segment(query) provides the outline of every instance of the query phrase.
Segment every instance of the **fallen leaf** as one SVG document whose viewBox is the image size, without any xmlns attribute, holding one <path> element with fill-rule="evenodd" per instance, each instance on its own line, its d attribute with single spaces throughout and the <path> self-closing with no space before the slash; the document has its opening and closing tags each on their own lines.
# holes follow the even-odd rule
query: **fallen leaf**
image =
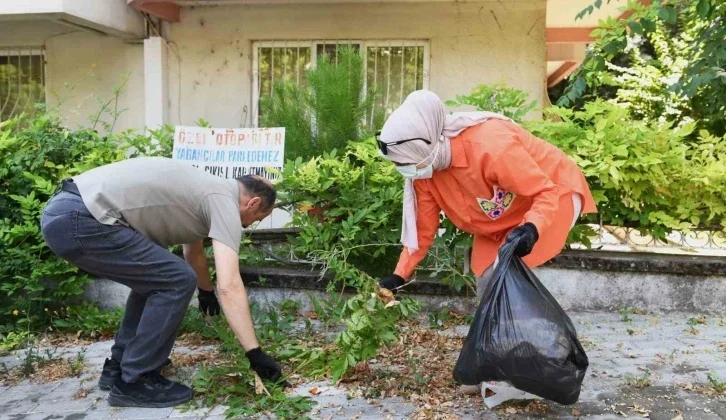
<svg viewBox="0 0 726 420">
<path fill-rule="evenodd" d="M 671 419 L 672 420 L 684 420 L 682 415 L 680 414 L 678 414 L 678 415 Z"/>
<path fill-rule="evenodd" d="M 506 413 L 511 414 L 517 414 L 518 411 L 514 408 L 512 407 L 508 407 L 505 411 Z"/>
<path fill-rule="evenodd" d="M 581 411 L 575 408 L 573 408 L 571 414 L 574 416 L 579 417 L 581 415 Z"/>
<path fill-rule="evenodd" d="M 268 397 L 269 396 L 271 395 L 267 389 L 259 376 L 255 373 L 255 393 L 258 395 L 265 393 Z"/>
<path fill-rule="evenodd" d="M 387 304 L 395 300 L 395 298 L 392 291 L 388 289 L 384 288 L 380 288 L 378 292 L 379 297 L 383 302 Z"/>
<path fill-rule="evenodd" d="M 385 308 L 390 308 L 395 306 L 401 303 L 399 302 L 401 301 L 393 300 L 389 302 L 385 305 Z"/>
<path fill-rule="evenodd" d="M 316 386 L 317 387 L 313 387 L 309 390 L 310 394 L 315 395 L 317 395 L 321 393 L 320 388 Z"/>
</svg>

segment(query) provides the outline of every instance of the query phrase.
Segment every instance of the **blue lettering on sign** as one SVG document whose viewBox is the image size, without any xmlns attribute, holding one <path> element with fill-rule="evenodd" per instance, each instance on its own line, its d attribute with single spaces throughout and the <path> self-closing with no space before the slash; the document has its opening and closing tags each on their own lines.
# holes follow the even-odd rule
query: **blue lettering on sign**
<svg viewBox="0 0 726 420">
<path fill-rule="evenodd" d="M 212 150 L 193 148 L 189 148 L 185 149 L 179 149 L 176 153 L 176 159 L 180 160 L 197 161 L 208 162 L 225 163 L 225 152 L 221 150 L 216 151 Z"/>
<path fill-rule="evenodd" d="M 280 151 L 229 151 L 227 154 L 227 161 L 230 163 L 273 163 L 277 162 Z"/>
</svg>

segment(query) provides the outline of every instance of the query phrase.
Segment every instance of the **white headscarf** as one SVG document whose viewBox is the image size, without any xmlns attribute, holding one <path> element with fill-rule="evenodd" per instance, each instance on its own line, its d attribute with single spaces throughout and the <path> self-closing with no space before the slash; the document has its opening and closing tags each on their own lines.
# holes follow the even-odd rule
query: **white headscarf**
<svg viewBox="0 0 726 420">
<path fill-rule="evenodd" d="M 381 131 L 380 140 L 386 144 L 406 139 L 421 138 L 428 140 L 430 145 L 423 141 L 413 141 L 387 147 L 387 155 L 380 154 L 386 159 L 401 164 L 429 164 L 434 157 L 433 170 L 443 170 L 451 167 L 451 150 L 450 139 L 457 136 L 466 129 L 492 118 L 511 120 L 500 114 L 488 112 L 462 112 L 446 115 L 444 104 L 435 93 L 425 90 L 419 90 L 410 94 L 399 108 L 395 110 L 387 120 Z M 415 191 L 412 179 L 406 179 L 404 188 L 402 233 L 401 240 L 411 253 L 419 249 L 416 222 L 417 212 Z"/>
</svg>

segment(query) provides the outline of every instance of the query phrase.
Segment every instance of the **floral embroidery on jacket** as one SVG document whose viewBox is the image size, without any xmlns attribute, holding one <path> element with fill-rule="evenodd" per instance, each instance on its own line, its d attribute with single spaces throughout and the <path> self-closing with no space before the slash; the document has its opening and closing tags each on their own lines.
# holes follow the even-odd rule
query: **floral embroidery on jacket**
<svg viewBox="0 0 726 420">
<path fill-rule="evenodd" d="M 494 190 L 493 198 L 489 199 L 477 198 L 479 204 L 482 210 L 487 216 L 493 220 L 495 220 L 502 216 L 511 205 L 516 197 L 516 194 L 507 191 L 495 185 Z"/>
</svg>

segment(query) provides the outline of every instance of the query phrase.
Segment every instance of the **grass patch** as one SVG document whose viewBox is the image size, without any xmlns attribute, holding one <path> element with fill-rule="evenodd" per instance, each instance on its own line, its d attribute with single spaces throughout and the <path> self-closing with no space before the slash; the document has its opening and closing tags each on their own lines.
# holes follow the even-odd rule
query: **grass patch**
<svg viewBox="0 0 726 420">
<path fill-rule="evenodd" d="M 632 388 L 641 389 L 651 386 L 652 382 L 650 378 L 650 372 L 644 372 L 643 375 L 637 377 L 629 376 L 625 378 L 626 384 Z"/>
</svg>

